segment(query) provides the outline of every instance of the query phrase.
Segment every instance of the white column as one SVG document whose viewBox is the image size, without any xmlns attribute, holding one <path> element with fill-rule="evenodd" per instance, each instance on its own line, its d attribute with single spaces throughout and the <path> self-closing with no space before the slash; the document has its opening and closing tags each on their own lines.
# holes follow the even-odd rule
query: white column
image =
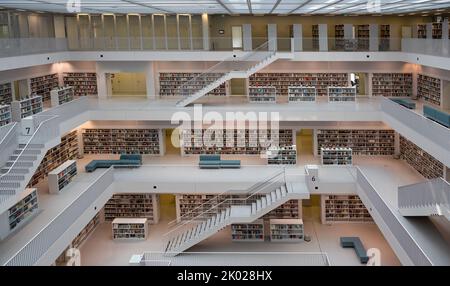
<svg viewBox="0 0 450 286">
<path fill-rule="evenodd" d="M 243 50 L 246 51 L 252 51 L 252 29 L 251 24 L 244 24 L 242 25 L 243 29 Z"/>
<path fill-rule="evenodd" d="M 147 94 L 147 98 L 151 99 L 155 99 L 157 97 L 156 92 L 156 77 L 154 65 L 154 62 L 149 62 L 146 68 L 145 75 L 146 73 L 146 84 Z"/>
<path fill-rule="evenodd" d="M 432 39 L 432 27 L 433 27 L 432 23 L 427 23 L 426 26 L 427 39 Z"/>
<path fill-rule="evenodd" d="M 203 49 L 206 50 L 210 50 L 209 37 L 209 21 L 208 14 L 204 13 L 203 15 L 202 13 L 202 27 L 203 45 Z"/>
<path fill-rule="evenodd" d="M 269 24 L 267 25 L 268 37 L 269 44 L 268 49 L 271 51 L 276 51 L 277 49 L 277 24 Z"/>
<path fill-rule="evenodd" d="M 369 35 L 370 39 L 369 44 L 369 50 L 372 51 L 378 51 L 379 49 L 379 37 L 380 39 L 379 30 L 379 25 L 377 24 L 370 24 L 369 27 Z"/>
<path fill-rule="evenodd" d="M 418 74 L 416 69 L 413 73 L 412 91 L 412 95 L 413 99 L 417 99 L 418 80 Z"/>
<path fill-rule="evenodd" d="M 319 50 L 322 51 L 328 51 L 328 25 L 326 24 L 320 24 L 318 25 L 319 31 Z"/>
<path fill-rule="evenodd" d="M 302 24 L 293 24 L 293 29 L 294 47 L 294 51 L 302 51 L 303 49 L 303 29 Z"/>
<path fill-rule="evenodd" d="M 354 38 L 353 31 L 353 24 L 344 24 L 344 38 L 345 40 L 349 40 Z"/>
<path fill-rule="evenodd" d="M 101 66 L 101 64 L 97 62 L 96 64 L 97 82 L 98 96 L 100 99 L 104 99 L 108 97 L 107 79 L 104 71 Z"/>
</svg>

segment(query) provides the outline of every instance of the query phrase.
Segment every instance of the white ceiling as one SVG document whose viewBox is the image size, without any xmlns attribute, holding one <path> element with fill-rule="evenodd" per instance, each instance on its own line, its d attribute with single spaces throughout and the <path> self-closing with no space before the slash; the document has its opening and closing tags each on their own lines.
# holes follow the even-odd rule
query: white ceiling
<svg viewBox="0 0 450 286">
<path fill-rule="evenodd" d="M 30 0 L 26 1 L 18 0 L 0 0 L 0 7 L 46 12 L 71 13 L 81 12 L 86 13 L 139 13 L 143 14 L 156 13 L 180 13 L 199 14 L 203 13 L 214 14 L 334 14 L 338 15 L 347 14 L 402 14 L 418 12 L 422 13 L 431 13 L 448 12 L 450 8 L 450 0 L 45 0 Z M 68 3 L 75 6 L 67 8 Z M 80 4 L 79 10 L 77 4 Z"/>
</svg>

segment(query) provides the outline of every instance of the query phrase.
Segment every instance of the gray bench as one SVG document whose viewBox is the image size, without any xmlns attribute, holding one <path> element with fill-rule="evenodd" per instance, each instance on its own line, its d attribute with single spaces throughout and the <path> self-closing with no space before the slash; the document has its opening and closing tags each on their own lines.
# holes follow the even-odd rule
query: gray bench
<svg viewBox="0 0 450 286">
<path fill-rule="evenodd" d="M 393 98 L 391 98 L 391 100 L 409 109 L 414 109 L 416 108 L 416 104 L 409 99 Z"/>
<path fill-rule="evenodd" d="M 367 256 L 367 252 L 362 243 L 359 237 L 341 237 L 340 240 L 341 247 L 346 248 L 354 248 L 354 250 L 360 260 L 361 264 L 367 264 L 369 260 L 369 257 Z"/>
<path fill-rule="evenodd" d="M 240 168 L 241 166 L 241 161 L 239 160 L 221 160 L 221 159 L 220 155 L 200 155 L 199 167 L 202 169 L 233 169 Z"/>
</svg>

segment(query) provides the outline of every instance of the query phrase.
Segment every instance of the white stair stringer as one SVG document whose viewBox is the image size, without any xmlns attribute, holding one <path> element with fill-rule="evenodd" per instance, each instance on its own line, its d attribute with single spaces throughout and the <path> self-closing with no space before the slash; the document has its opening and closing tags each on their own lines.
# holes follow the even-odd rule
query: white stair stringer
<svg viewBox="0 0 450 286">
<path fill-rule="evenodd" d="M 21 194 L 25 189 L 34 174 L 42 161 L 47 151 L 60 143 L 60 137 L 55 137 L 57 138 L 50 139 L 44 144 L 29 144 L 23 152 L 22 151 L 26 144 L 19 144 L 10 156 L 5 165 L 0 168 L 0 176 L 3 176 L 0 182 L 0 213 L 5 212 L 21 199 Z M 24 142 L 28 138 L 20 138 L 18 142 Z M 22 156 L 18 156 L 22 153 Z"/>
<path fill-rule="evenodd" d="M 273 53 L 273 54 L 265 58 L 253 66 L 246 70 L 240 70 L 230 71 L 224 74 L 224 75 L 200 90 L 178 102 L 176 107 L 184 107 L 192 103 L 217 88 L 225 82 L 234 78 L 247 78 L 262 69 L 279 59 L 292 59 L 293 55 L 290 53 Z"/>
<path fill-rule="evenodd" d="M 450 205 L 448 204 L 430 204 L 426 205 L 417 205 L 413 207 L 405 207 L 399 208 L 399 211 L 402 216 L 409 217 L 423 217 L 438 216 L 442 216 L 446 218 L 446 219 L 450 221 Z"/>
<path fill-rule="evenodd" d="M 232 224 L 243 223 L 251 223 L 268 213 L 291 200 L 296 200 L 309 199 L 310 195 L 305 183 L 299 184 L 286 183 L 264 196 L 256 200 L 254 203 L 246 205 L 232 205 L 208 218 L 193 225 L 189 225 L 180 232 L 170 238 L 165 245 L 164 254 L 166 256 L 172 257 L 177 255 L 206 239 L 228 226 Z"/>
</svg>

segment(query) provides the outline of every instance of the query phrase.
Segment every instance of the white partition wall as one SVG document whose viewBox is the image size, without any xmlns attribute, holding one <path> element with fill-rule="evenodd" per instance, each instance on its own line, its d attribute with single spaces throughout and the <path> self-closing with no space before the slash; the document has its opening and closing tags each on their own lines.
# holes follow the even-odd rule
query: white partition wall
<svg viewBox="0 0 450 286">
<path fill-rule="evenodd" d="M 292 36 L 294 40 L 294 51 L 303 51 L 303 28 L 302 24 L 293 24 L 292 27 L 293 34 Z"/>
<path fill-rule="evenodd" d="M 319 50 L 322 51 L 328 51 L 328 25 L 326 24 L 319 24 Z"/>
<path fill-rule="evenodd" d="M 370 36 L 369 43 L 369 50 L 372 51 L 378 51 L 379 49 L 379 37 L 380 39 L 379 30 L 379 25 L 377 24 L 370 24 L 369 27 L 369 38 Z"/>
<path fill-rule="evenodd" d="M 443 40 L 448 42 L 449 40 L 449 21 L 447 17 L 442 23 L 442 38 Z"/>
<path fill-rule="evenodd" d="M 252 29 L 251 24 L 244 24 L 242 25 L 243 29 L 243 50 L 246 51 L 250 51 L 253 49 L 252 44 Z"/>
<path fill-rule="evenodd" d="M 208 14 L 204 13 L 203 15 L 202 13 L 202 28 L 203 44 L 203 48 L 204 50 L 208 50 L 210 49 L 209 40 L 209 19 Z"/>
<path fill-rule="evenodd" d="M 350 40 L 354 38 L 353 28 L 353 24 L 344 24 L 344 39 L 346 40 Z"/>
<path fill-rule="evenodd" d="M 433 31 L 432 33 L 433 29 L 433 23 L 427 23 L 426 26 L 426 31 L 427 39 L 432 39 Z"/>
<path fill-rule="evenodd" d="M 268 33 L 267 33 L 269 44 L 269 50 L 274 51 L 278 50 L 277 49 L 277 25 L 275 24 L 269 24 L 268 23 L 267 28 Z"/>
</svg>

